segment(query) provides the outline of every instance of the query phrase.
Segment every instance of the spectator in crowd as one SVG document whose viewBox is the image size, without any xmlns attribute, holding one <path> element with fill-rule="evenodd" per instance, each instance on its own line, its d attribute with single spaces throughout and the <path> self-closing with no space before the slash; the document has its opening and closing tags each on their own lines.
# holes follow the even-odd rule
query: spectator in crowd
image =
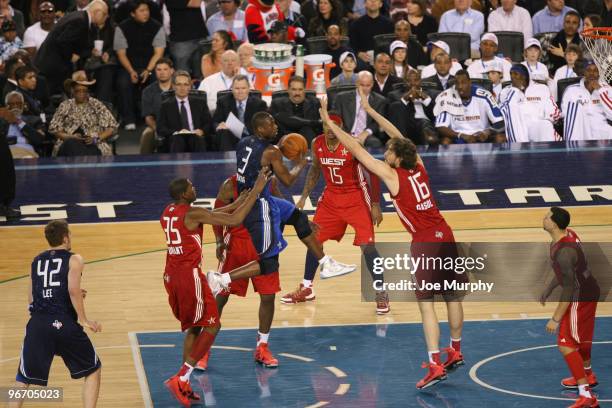
<svg viewBox="0 0 612 408">
<path fill-rule="evenodd" d="M 201 58 L 201 69 L 203 78 L 205 78 L 220 71 L 222 63 L 221 58 L 225 51 L 233 49 L 233 42 L 228 32 L 224 30 L 220 30 L 215 32 L 212 36 L 211 50 Z"/>
<path fill-rule="evenodd" d="M 358 138 L 366 147 L 382 147 L 384 143 L 384 137 L 380 134 L 378 125 L 366 112 L 362 106 L 360 92 L 354 91 L 342 92 L 337 95 L 333 104 L 334 108 L 342 118 L 345 127 L 353 136 Z M 372 91 L 374 84 L 374 77 L 369 71 L 361 71 L 358 75 L 357 87 L 367 98 L 370 105 L 379 113 L 386 113 L 387 102 L 384 97 Z"/>
<path fill-rule="evenodd" d="M 108 16 L 108 5 L 102 0 L 94 0 L 85 11 L 74 12 L 67 15 L 56 24 L 48 35 L 36 54 L 34 62 L 40 73 L 46 77 L 50 94 L 62 94 L 64 80 L 70 76 L 74 62 L 84 56 L 88 56 L 94 47 L 93 38 L 91 34 L 92 26 L 102 27 Z"/>
<path fill-rule="evenodd" d="M 309 21 L 316 17 L 317 10 L 317 6 L 316 8 L 317 2 L 314 0 L 306 0 L 301 3 L 300 12 L 306 20 L 307 21 Z"/>
<path fill-rule="evenodd" d="M 612 0 L 605 0 L 605 7 L 604 12 L 602 18 L 602 22 L 603 22 L 602 26 L 608 27 L 612 26 Z"/>
<path fill-rule="evenodd" d="M 439 53 L 436 57 L 434 61 L 435 74 L 429 77 L 423 78 L 424 82 L 432 83 L 436 84 L 436 90 L 441 91 L 446 90 L 454 85 L 455 78 L 451 73 L 450 75 L 451 61 L 449 55 L 445 53 Z"/>
<path fill-rule="evenodd" d="M 336 25 L 330 25 L 327 30 L 326 36 L 327 48 L 323 53 L 332 56 L 332 61 L 335 65 L 330 72 L 330 77 L 334 78 L 342 73 L 342 69 L 340 60 L 340 56 L 347 52 L 353 53 L 353 50 L 349 47 L 342 45 L 342 37 L 340 28 Z M 359 61 L 357 61 L 357 71 L 360 71 Z M 362 69 L 365 69 L 365 64 L 363 64 Z"/>
<path fill-rule="evenodd" d="M 79 60 L 79 65 L 85 69 L 89 77 L 96 79 L 96 83 L 94 87 L 90 89 L 90 95 L 94 95 L 99 100 L 105 103 L 112 104 L 115 100 L 115 73 L 119 64 L 114 48 L 115 24 L 108 18 L 104 24 L 95 30 L 94 37 L 94 45 L 89 56 L 84 59 L 84 64 Z M 102 45 L 101 50 L 97 49 L 95 44 Z"/>
<path fill-rule="evenodd" d="M 249 42 L 256 44 L 264 43 L 270 41 L 267 31 L 275 21 L 284 21 L 285 17 L 280 8 L 273 0 L 248 0 L 249 3 L 245 11 L 245 23 L 247 30 L 248 38 Z M 305 32 L 302 28 L 290 26 L 288 29 L 288 41 L 294 41 L 298 38 L 304 38 Z"/>
<path fill-rule="evenodd" d="M 191 87 L 191 78 L 188 72 L 178 70 L 174 75 L 172 81 L 175 95 L 162 103 L 157 123 L 157 133 L 160 138 L 168 140 L 171 153 L 194 152 L 201 152 L 206 151 L 206 141 L 205 137 L 211 134 L 212 119 L 206 102 L 189 94 Z"/>
<path fill-rule="evenodd" d="M 408 0 L 391 0 L 390 5 L 389 16 L 394 23 L 401 20 L 407 20 L 408 16 L 407 9 L 407 4 Z"/>
<path fill-rule="evenodd" d="M 591 14 L 584 17 L 583 26 L 583 30 L 592 29 L 590 28 L 597 27 L 601 27 L 602 19 L 600 15 L 592 14 Z"/>
<path fill-rule="evenodd" d="M 480 59 L 472 61 L 467 70 L 471 79 L 482 78 L 487 78 L 488 74 L 487 68 L 492 64 L 499 65 L 503 68 L 503 81 L 510 81 L 510 71 L 512 64 L 504 58 L 497 57 L 498 45 L 498 39 L 496 35 L 492 33 L 484 33 L 481 39 L 480 46 Z"/>
<path fill-rule="evenodd" d="M 275 21 L 268 30 L 267 33 L 271 43 L 286 44 L 293 44 L 295 43 L 288 40 L 288 27 L 285 21 Z"/>
<path fill-rule="evenodd" d="M 578 13 L 570 9 L 565 15 L 563 25 L 563 29 L 552 39 L 550 48 L 549 49 L 549 60 L 552 65 L 552 69 L 551 72 L 554 72 L 564 64 L 564 50 L 567 48 L 568 44 L 574 44 L 580 46 L 582 43 L 578 30 L 580 23 L 580 17 Z"/>
<path fill-rule="evenodd" d="M 577 11 L 572 8 L 567 6 L 566 6 L 564 0 L 546 0 L 547 5 L 541 10 L 536 13 L 532 18 L 534 35 L 537 35 L 541 33 L 553 32 L 557 32 L 563 29 L 565 13 L 566 15 L 569 10 Z"/>
<path fill-rule="evenodd" d="M 488 32 L 504 31 L 523 32 L 524 42 L 533 37 L 533 27 L 531 17 L 528 11 L 524 8 L 517 5 L 517 0 L 500 0 L 501 6 L 497 8 L 488 15 Z"/>
<path fill-rule="evenodd" d="M 403 41 L 396 40 L 391 43 L 390 48 L 390 53 L 392 61 L 392 74 L 399 78 L 403 78 L 406 71 L 412 68 L 408 65 L 407 60 L 407 46 Z"/>
<path fill-rule="evenodd" d="M 1 26 L 2 34 L 2 38 L 0 38 L 0 60 L 6 60 L 15 54 L 18 50 L 23 48 L 23 43 L 21 39 L 17 36 L 16 27 L 14 21 L 10 20 L 5 20 Z"/>
<path fill-rule="evenodd" d="M 136 130 L 136 115 L 135 108 L 136 100 L 140 99 L 140 92 L 143 86 L 150 81 L 157 60 L 163 56 L 166 45 L 165 33 L 161 24 L 150 18 L 150 10 L 147 0 L 135 0 L 132 5 L 131 17 L 120 23 L 115 30 L 114 43 L 114 48 L 121 66 L 117 74 L 117 84 L 119 97 L 119 106 L 122 119 L 126 130 Z"/>
<path fill-rule="evenodd" d="M 208 31 L 210 35 L 222 30 L 228 32 L 232 38 L 242 42 L 247 41 L 247 32 L 245 24 L 245 12 L 239 8 L 240 4 L 240 0 L 219 0 L 218 3 L 220 10 L 208 18 L 206 23 Z"/>
<path fill-rule="evenodd" d="M 341 35 L 346 35 L 348 32 L 348 19 L 342 16 L 342 6 L 338 0 L 318 0 L 317 5 L 317 14 L 309 23 L 307 31 L 309 36 L 321 36 L 326 35 L 328 28 L 332 25 L 337 25 L 340 29 Z"/>
<path fill-rule="evenodd" d="M 390 56 L 385 52 L 381 52 L 376 55 L 374 64 L 375 80 L 373 86 L 372 91 L 380 94 L 386 98 L 389 93 L 393 90 L 393 86 L 397 83 L 401 83 L 402 79 L 392 74 L 392 61 Z"/>
<path fill-rule="evenodd" d="M 205 22 L 205 12 L 202 8 L 202 0 L 165 0 L 164 4 L 169 14 L 170 23 L 169 50 L 177 70 L 191 71 L 191 62 L 192 56 L 198 47 L 199 41 L 208 37 L 208 33 Z"/>
<path fill-rule="evenodd" d="M 456 7 L 455 0 L 428 0 L 431 5 L 431 13 L 434 18 L 438 21 L 440 21 L 442 15 L 446 12 Z M 486 2 L 483 0 L 473 0 L 471 6 L 474 9 L 483 12 L 485 7 L 482 5 Z"/>
<path fill-rule="evenodd" d="M 432 98 L 422 89 L 420 74 L 417 70 L 411 70 L 406 73 L 407 85 L 408 87 L 400 99 L 391 103 L 388 110 L 389 114 L 389 119 L 400 131 L 404 136 L 410 138 L 415 144 L 422 145 L 434 145 L 438 143 L 439 139 L 433 124 L 434 119 Z"/>
<path fill-rule="evenodd" d="M 553 79 L 549 82 L 549 86 L 553 100 L 558 101 L 558 92 L 557 85 L 559 80 L 564 79 L 577 77 L 576 69 L 578 63 L 582 63 L 582 51 L 581 47 L 575 44 L 569 44 L 564 52 L 566 64 L 558 68 L 555 72 Z"/>
<path fill-rule="evenodd" d="M 386 34 L 394 32 L 394 26 L 389 18 L 381 14 L 382 0 L 365 0 L 366 14 L 354 21 L 349 29 L 351 46 L 360 60 L 366 63 L 372 64 L 375 45 L 373 37 L 379 34 Z M 345 125 L 348 122 L 344 121 Z"/>
<path fill-rule="evenodd" d="M 255 113 L 268 110 L 265 102 L 259 98 L 250 94 L 249 90 L 250 88 L 248 77 L 244 75 L 237 75 L 233 78 L 231 88 L 232 92 L 218 99 L 217 106 L 212 120 L 215 131 L 214 139 L 214 145 L 218 151 L 230 151 L 235 150 L 236 145 L 241 138 L 252 134 L 251 122 L 252 118 Z M 244 126 L 242 134 L 234 135 L 226 123 L 230 114 L 239 120 Z"/>
<path fill-rule="evenodd" d="M 17 219 L 21 216 L 21 211 L 9 207 L 15 198 L 16 188 L 16 177 L 13 158 L 9 147 L 8 136 L 9 120 L 13 120 L 13 116 L 7 108 L 0 108 L 0 215 L 11 221 Z"/>
<path fill-rule="evenodd" d="M 253 84 L 255 79 L 255 73 L 252 73 L 248 70 L 253 66 L 254 50 L 254 46 L 250 43 L 246 42 L 241 44 L 238 48 L 237 52 L 239 57 L 240 68 L 241 72 L 248 76 L 251 84 Z"/>
<path fill-rule="evenodd" d="M 115 0 L 111 14 L 113 22 L 119 23 L 129 18 L 133 8 L 132 0 Z M 149 6 L 150 14 L 150 18 L 159 22 L 162 23 L 164 18 L 161 7 L 160 8 L 159 0 L 145 0 Z"/>
<path fill-rule="evenodd" d="M 221 71 L 207 77 L 200 83 L 199 90 L 205 91 L 207 96 L 207 105 L 210 112 L 214 113 L 217 103 L 217 93 L 221 91 L 230 90 L 231 88 L 234 77 L 239 73 L 240 67 L 238 54 L 232 50 L 226 50 L 221 57 L 221 63 L 222 67 Z"/>
<path fill-rule="evenodd" d="M 17 83 L 15 75 L 16 69 L 20 67 L 25 65 L 23 61 L 16 56 L 12 56 L 9 60 L 5 61 L 3 65 L 4 69 L 4 77 L 0 76 L 0 79 L 4 79 L 0 101 L 0 105 L 4 103 L 4 98 L 8 93 L 17 89 Z"/>
<path fill-rule="evenodd" d="M 487 78 L 491 81 L 492 85 L 492 94 L 499 103 L 499 97 L 501 93 L 503 85 L 504 72 L 504 68 L 502 64 L 498 62 L 494 62 L 496 63 L 489 64 L 486 71 Z"/>
<path fill-rule="evenodd" d="M 22 38 L 24 34 L 25 30 L 24 17 L 22 12 L 14 8 L 10 5 L 10 0 L 0 0 L 0 25 L 7 21 L 13 21 L 15 25 L 16 32 L 18 37 Z"/>
<path fill-rule="evenodd" d="M 60 104 L 49 126 L 49 133 L 53 134 L 57 139 L 53 149 L 53 156 L 112 155 L 112 149 L 107 140 L 117 132 L 118 124 L 110 111 L 101 101 L 89 96 L 89 88 L 95 81 L 88 81 L 85 71 L 76 71 L 67 82 L 73 97 Z"/>
<path fill-rule="evenodd" d="M 612 139 L 612 91 L 609 85 L 600 81 L 600 73 L 596 64 L 592 61 L 587 61 L 584 71 L 584 78 L 578 83 L 568 87 L 562 97 L 562 111 L 565 118 L 564 125 L 564 140 L 579 140 Z"/>
<path fill-rule="evenodd" d="M 157 80 L 146 87 L 142 92 L 141 107 L 141 113 L 144 118 L 146 126 L 141 136 L 140 143 L 140 154 L 150 154 L 154 152 L 156 148 L 156 140 L 157 118 L 159 115 L 162 101 L 161 94 L 168 91 L 173 88 L 171 81 L 174 73 L 173 62 L 167 58 L 161 58 L 156 62 L 155 69 L 155 77 Z M 159 147 L 162 152 L 169 152 L 169 145 Z"/>
<path fill-rule="evenodd" d="M 25 107 L 24 111 L 26 115 L 39 117 L 44 111 L 44 105 L 42 101 L 38 99 L 36 94 L 37 80 L 36 70 L 30 66 L 25 65 L 15 69 L 15 78 L 17 82 L 17 86 L 16 91 L 22 95 L 25 103 Z"/>
<path fill-rule="evenodd" d="M 355 55 L 350 51 L 346 51 L 341 54 L 339 61 L 339 65 L 342 70 L 342 72 L 331 80 L 331 86 L 350 85 L 355 85 L 357 80 L 357 74 L 354 72 L 357 66 L 356 59 Z"/>
<path fill-rule="evenodd" d="M 410 24 L 405 20 L 398 20 L 394 26 L 394 32 L 396 40 L 403 42 L 407 47 L 406 52 L 407 54 L 406 63 L 410 66 L 415 68 L 422 65 L 426 65 L 429 61 L 427 56 L 421 44 L 412 37 L 411 36 L 411 31 Z"/>
<path fill-rule="evenodd" d="M 471 8 L 472 0 L 454 0 L 455 8 L 444 13 L 441 17 L 438 31 L 442 33 L 447 32 L 457 32 L 470 34 L 471 40 L 471 49 L 476 52 L 479 48 L 480 38 L 485 29 L 483 14 L 479 11 L 475 10 Z"/>
<path fill-rule="evenodd" d="M 526 42 L 524 51 L 525 61 L 522 62 L 529 70 L 531 80 L 543 82 L 548 82 L 549 78 L 549 73 L 547 67 L 539 61 L 542 51 L 540 41 L 534 38 L 531 38 Z"/>
<path fill-rule="evenodd" d="M 441 137 L 441 144 L 458 143 L 473 143 L 494 141 L 498 142 L 502 140 L 498 133 L 503 132 L 504 123 L 502 115 L 496 102 L 491 93 L 481 88 L 473 86 L 468 73 L 464 70 L 460 70 L 455 75 L 456 81 L 455 85 L 443 92 L 437 97 L 434 112 L 436 119 L 436 126 Z"/>
<path fill-rule="evenodd" d="M 48 1 L 45 1 L 40 4 L 39 9 L 40 21 L 28 27 L 25 31 L 23 42 L 23 47 L 33 56 L 39 48 L 55 25 L 55 9 L 54 4 Z"/>
<path fill-rule="evenodd" d="M 316 97 L 307 97 L 305 90 L 305 82 L 302 77 L 294 76 L 289 80 L 288 97 L 284 97 L 273 99 L 271 104 L 270 111 L 279 125 L 279 135 L 284 135 L 293 132 L 299 133 L 305 137 L 310 145 L 313 138 L 321 132 L 321 122 L 319 114 L 320 103 Z"/>
<path fill-rule="evenodd" d="M 430 48 L 430 55 L 432 63 L 423 68 L 421 72 L 421 77 L 424 79 L 436 75 L 436 70 L 434 61 L 439 54 L 445 54 L 450 57 L 450 48 L 446 42 L 440 40 L 428 43 L 428 47 Z M 452 58 L 451 60 L 450 74 L 453 75 L 462 68 L 461 64 Z"/>
<path fill-rule="evenodd" d="M 14 158 L 35 158 L 39 156 L 36 151 L 42 144 L 44 133 L 44 126 L 40 118 L 41 117 L 24 115 L 25 102 L 22 94 L 16 91 L 8 93 L 5 99 L 6 110 L 0 108 L 0 132 L 6 132 L 11 153 Z"/>
<path fill-rule="evenodd" d="M 281 11 L 285 17 L 285 21 L 287 25 L 306 30 L 308 24 L 306 18 L 292 7 L 295 1 L 291 0 L 277 0 L 277 3 Z"/>
<path fill-rule="evenodd" d="M 69 7 L 66 9 L 66 13 L 71 13 L 77 11 L 77 12 L 82 11 L 86 11 L 87 7 L 89 4 L 91 0 L 75 0 L 73 4 Z"/>
<path fill-rule="evenodd" d="M 511 69 L 512 85 L 503 89 L 499 98 L 501 109 L 504 119 L 506 135 L 509 142 L 529 142 L 552 141 L 560 139 L 552 125 L 559 119 L 560 111 L 550 96 L 550 92 L 546 85 L 530 81 L 529 72 L 524 65 L 516 64 Z"/>
<path fill-rule="evenodd" d="M 435 18 L 429 14 L 426 0 L 409 0 L 407 5 L 408 15 L 408 21 L 412 34 L 416 35 L 418 40 L 422 47 L 426 47 L 428 40 L 428 34 L 433 33 L 438 31 L 438 24 Z"/>
</svg>

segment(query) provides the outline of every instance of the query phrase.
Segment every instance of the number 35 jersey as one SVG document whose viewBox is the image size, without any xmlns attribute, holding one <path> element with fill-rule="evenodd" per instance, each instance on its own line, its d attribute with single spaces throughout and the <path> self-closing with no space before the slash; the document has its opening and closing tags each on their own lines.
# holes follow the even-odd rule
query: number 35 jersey
<svg viewBox="0 0 612 408">
<path fill-rule="evenodd" d="M 185 227 L 184 220 L 186 213 L 190 210 L 191 206 L 187 204 L 170 204 L 165 209 L 160 219 L 161 226 L 165 233 L 167 247 L 166 266 L 166 273 L 176 269 L 187 269 L 190 273 L 193 268 L 199 268 L 201 263 L 202 251 L 203 226 L 200 223 L 195 230 L 191 231 Z"/>
</svg>

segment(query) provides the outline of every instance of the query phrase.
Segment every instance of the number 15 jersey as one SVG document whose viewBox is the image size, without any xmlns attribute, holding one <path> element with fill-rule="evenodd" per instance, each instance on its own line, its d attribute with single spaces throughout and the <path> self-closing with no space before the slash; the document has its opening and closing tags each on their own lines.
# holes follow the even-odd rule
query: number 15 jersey
<svg viewBox="0 0 612 408">
<path fill-rule="evenodd" d="M 165 233 L 167 247 L 166 266 L 166 272 L 170 272 L 173 269 L 187 269 L 190 273 L 193 268 L 199 268 L 201 263 L 202 251 L 202 245 L 203 227 L 200 223 L 195 230 L 191 231 L 187 229 L 184 223 L 184 217 L 191 207 L 189 204 L 168 204 L 159 220 Z"/>
</svg>

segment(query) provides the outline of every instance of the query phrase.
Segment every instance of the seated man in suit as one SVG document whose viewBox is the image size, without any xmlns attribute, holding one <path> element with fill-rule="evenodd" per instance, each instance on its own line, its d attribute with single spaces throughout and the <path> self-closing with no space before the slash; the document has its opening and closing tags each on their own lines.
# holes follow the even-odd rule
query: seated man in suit
<svg viewBox="0 0 612 408">
<path fill-rule="evenodd" d="M 377 123 L 366 113 L 361 104 L 360 99 L 360 94 L 356 91 L 341 92 L 337 95 L 333 105 L 340 115 L 347 130 L 354 136 L 358 138 L 366 147 L 383 147 L 386 137 L 380 133 Z M 373 75 L 367 71 L 361 71 L 358 75 L 357 86 L 368 99 L 369 104 L 378 112 L 385 114 L 387 106 L 385 98 L 379 94 L 372 92 L 374 81 Z"/>
<path fill-rule="evenodd" d="M 432 76 L 423 78 L 423 82 L 433 83 L 436 84 L 436 89 L 439 91 L 443 91 L 453 86 L 454 84 L 454 76 L 450 74 L 451 62 L 449 55 L 444 53 L 440 53 L 435 57 L 434 64 L 435 69 L 436 73 Z"/>
<path fill-rule="evenodd" d="M 36 149 L 41 146 L 44 136 L 43 125 L 40 117 L 34 116 L 25 116 L 24 113 L 25 104 L 23 95 L 15 90 L 6 95 L 5 102 L 7 108 L 0 108 L 0 132 L 6 134 L 10 150 L 13 158 L 37 157 Z"/>
<path fill-rule="evenodd" d="M 213 118 L 213 128 L 215 129 L 214 144 L 218 151 L 228 151 L 235 150 L 236 145 L 242 136 L 252 135 L 251 120 L 255 113 L 268 110 L 265 102 L 259 98 L 250 94 L 250 85 L 248 76 L 240 74 L 234 77 L 232 81 L 231 88 L 232 93 L 224 96 L 218 99 L 216 108 Z M 244 128 L 241 135 L 236 135 L 231 132 L 226 123 L 230 112 L 244 124 Z"/>
<path fill-rule="evenodd" d="M 373 91 L 381 95 L 386 98 L 389 93 L 393 90 L 393 85 L 402 82 L 402 79 L 396 76 L 391 74 L 392 63 L 391 58 L 386 52 L 379 52 L 375 58 L 374 67 L 375 74 L 374 77 Z"/>
<path fill-rule="evenodd" d="M 191 78 L 189 73 L 185 71 L 177 71 L 172 79 L 175 95 L 162 103 L 157 125 L 157 131 L 159 136 L 170 141 L 170 153 L 193 152 L 201 152 L 206 151 L 206 143 L 205 136 L 210 135 L 211 117 L 206 101 L 190 96 L 189 92 L 191 88 Z"/>
<path fill-rule="evenodd" d="M 289 96 L 273 99 L 269 112 L 273 115 L 279 126 L 279 134 L 280 136 L 293 132 L 303 135 L 308 141 L 309 146 L 314 137 L 322 132 L 321 122 L 318 110 L 320 106 L 319 100 L 315 97 L 306 97 L 305 88 L 305 82 L 303 78 L 298 76 L 294 76 L 289 80 L 288 91 Z"/>
<path fill-rule="evenodd" d="M 435 121 L 433 113 L 433 108 L 434 104 L 431 97 L 425 92 L 421 86 L 420 72 L 411 69 L 406 76 L 408 84 L 407 89 L 399 100 L 392 102 L 389 107 L 389 119 L 400 131 L 404 137 L 410 138 L 416 145 L 434 145 L 438 143 L 439 139 L 433 123 Z"/>
</svg>

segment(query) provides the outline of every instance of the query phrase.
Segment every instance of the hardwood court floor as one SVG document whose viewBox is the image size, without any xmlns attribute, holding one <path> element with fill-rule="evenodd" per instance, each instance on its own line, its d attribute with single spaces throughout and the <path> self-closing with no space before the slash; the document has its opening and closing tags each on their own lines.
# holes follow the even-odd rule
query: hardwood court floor
<svg viewBox="0 0 612 408">
<path fill-rule="evenodd" d="M 84 271 L 83 286 L 89 291 L 86 301 L 87 316 L 103 323 L 103 332 L 91 335 L 103 363 L 103 379 L 100 397 L 100 407 L 137 407 L 143 404 L 128 336 L 128 332 L 180 330 L 168 306 L 161 278 L 164 265 L 164 237 L 157 222 L 137 222 L 79 225 L 72 226 L 73 249 L 83 255 L 88 263 Z M 0 387 L 13 384 L 26 320 L 27 279 L 18 277 L 28 274 L 30 259 L 46 247 L 41 226 L 0 228 L 0 252 L 3 256 L 0 270 Z M 414 322 L 420 319 L 416 305 L 411 303 L 392 303 L 391 313 L 383 317 L 376 317 L 373 304 L 361 302 L 359 273 L 315 284 L 317 300 L 309 304 L 288 306 L 277 303 L 274 326 L 301 326 L 364 323 Z M 445 216 L 459 241 L 485 241 L 546 242 L 549 236 L 541 229 L 541 220 L 547 209 L 525 209 L 445 212 Z M 573 227 L 584 241 L 610 241 L 612 237 L 612 206 L 571 207 Z M 535 303 L 465 303 L 465 319 L 540 317 L 550 316 L 553 308 L 549 305 L 544 308 Z M 247 298 L 231 298 L 222 319 L 225 328 L 257 327 L 258 297 L 250 292 Z M 281 277 L 282 293 L 293 290 L 301 279 L 305 249 L 296 237 L 288 237 L 289 247 L 281 255 Z M 51 370 L 50 385 L 65 387 L 64 407 L 80 407 L 80 381 L 71 381 L 61 359 L 56 359 Z M 395 214 L 386 213 L 384 222 L 377 230 L 377 241 L 409 241 Z M 352 238 L 349 234 L 341 243 L 326 243 L 326 252 L 345 262 L 359 263 L 360 251 L 351 245 Z M 204 269 L 215 268 L 214 245 L 204 245 Z M 603 304 L 597 309 L 600 315 L 612 315 L 612 304 Z M 208 228 L 205 232 L 205 241 L 210 242 L 214 236 Z M 36 403 L 39 407 L 59 405 Z M 273 348 L 274 334 L 272 330 L 271 343 Z"/>
</svg>

